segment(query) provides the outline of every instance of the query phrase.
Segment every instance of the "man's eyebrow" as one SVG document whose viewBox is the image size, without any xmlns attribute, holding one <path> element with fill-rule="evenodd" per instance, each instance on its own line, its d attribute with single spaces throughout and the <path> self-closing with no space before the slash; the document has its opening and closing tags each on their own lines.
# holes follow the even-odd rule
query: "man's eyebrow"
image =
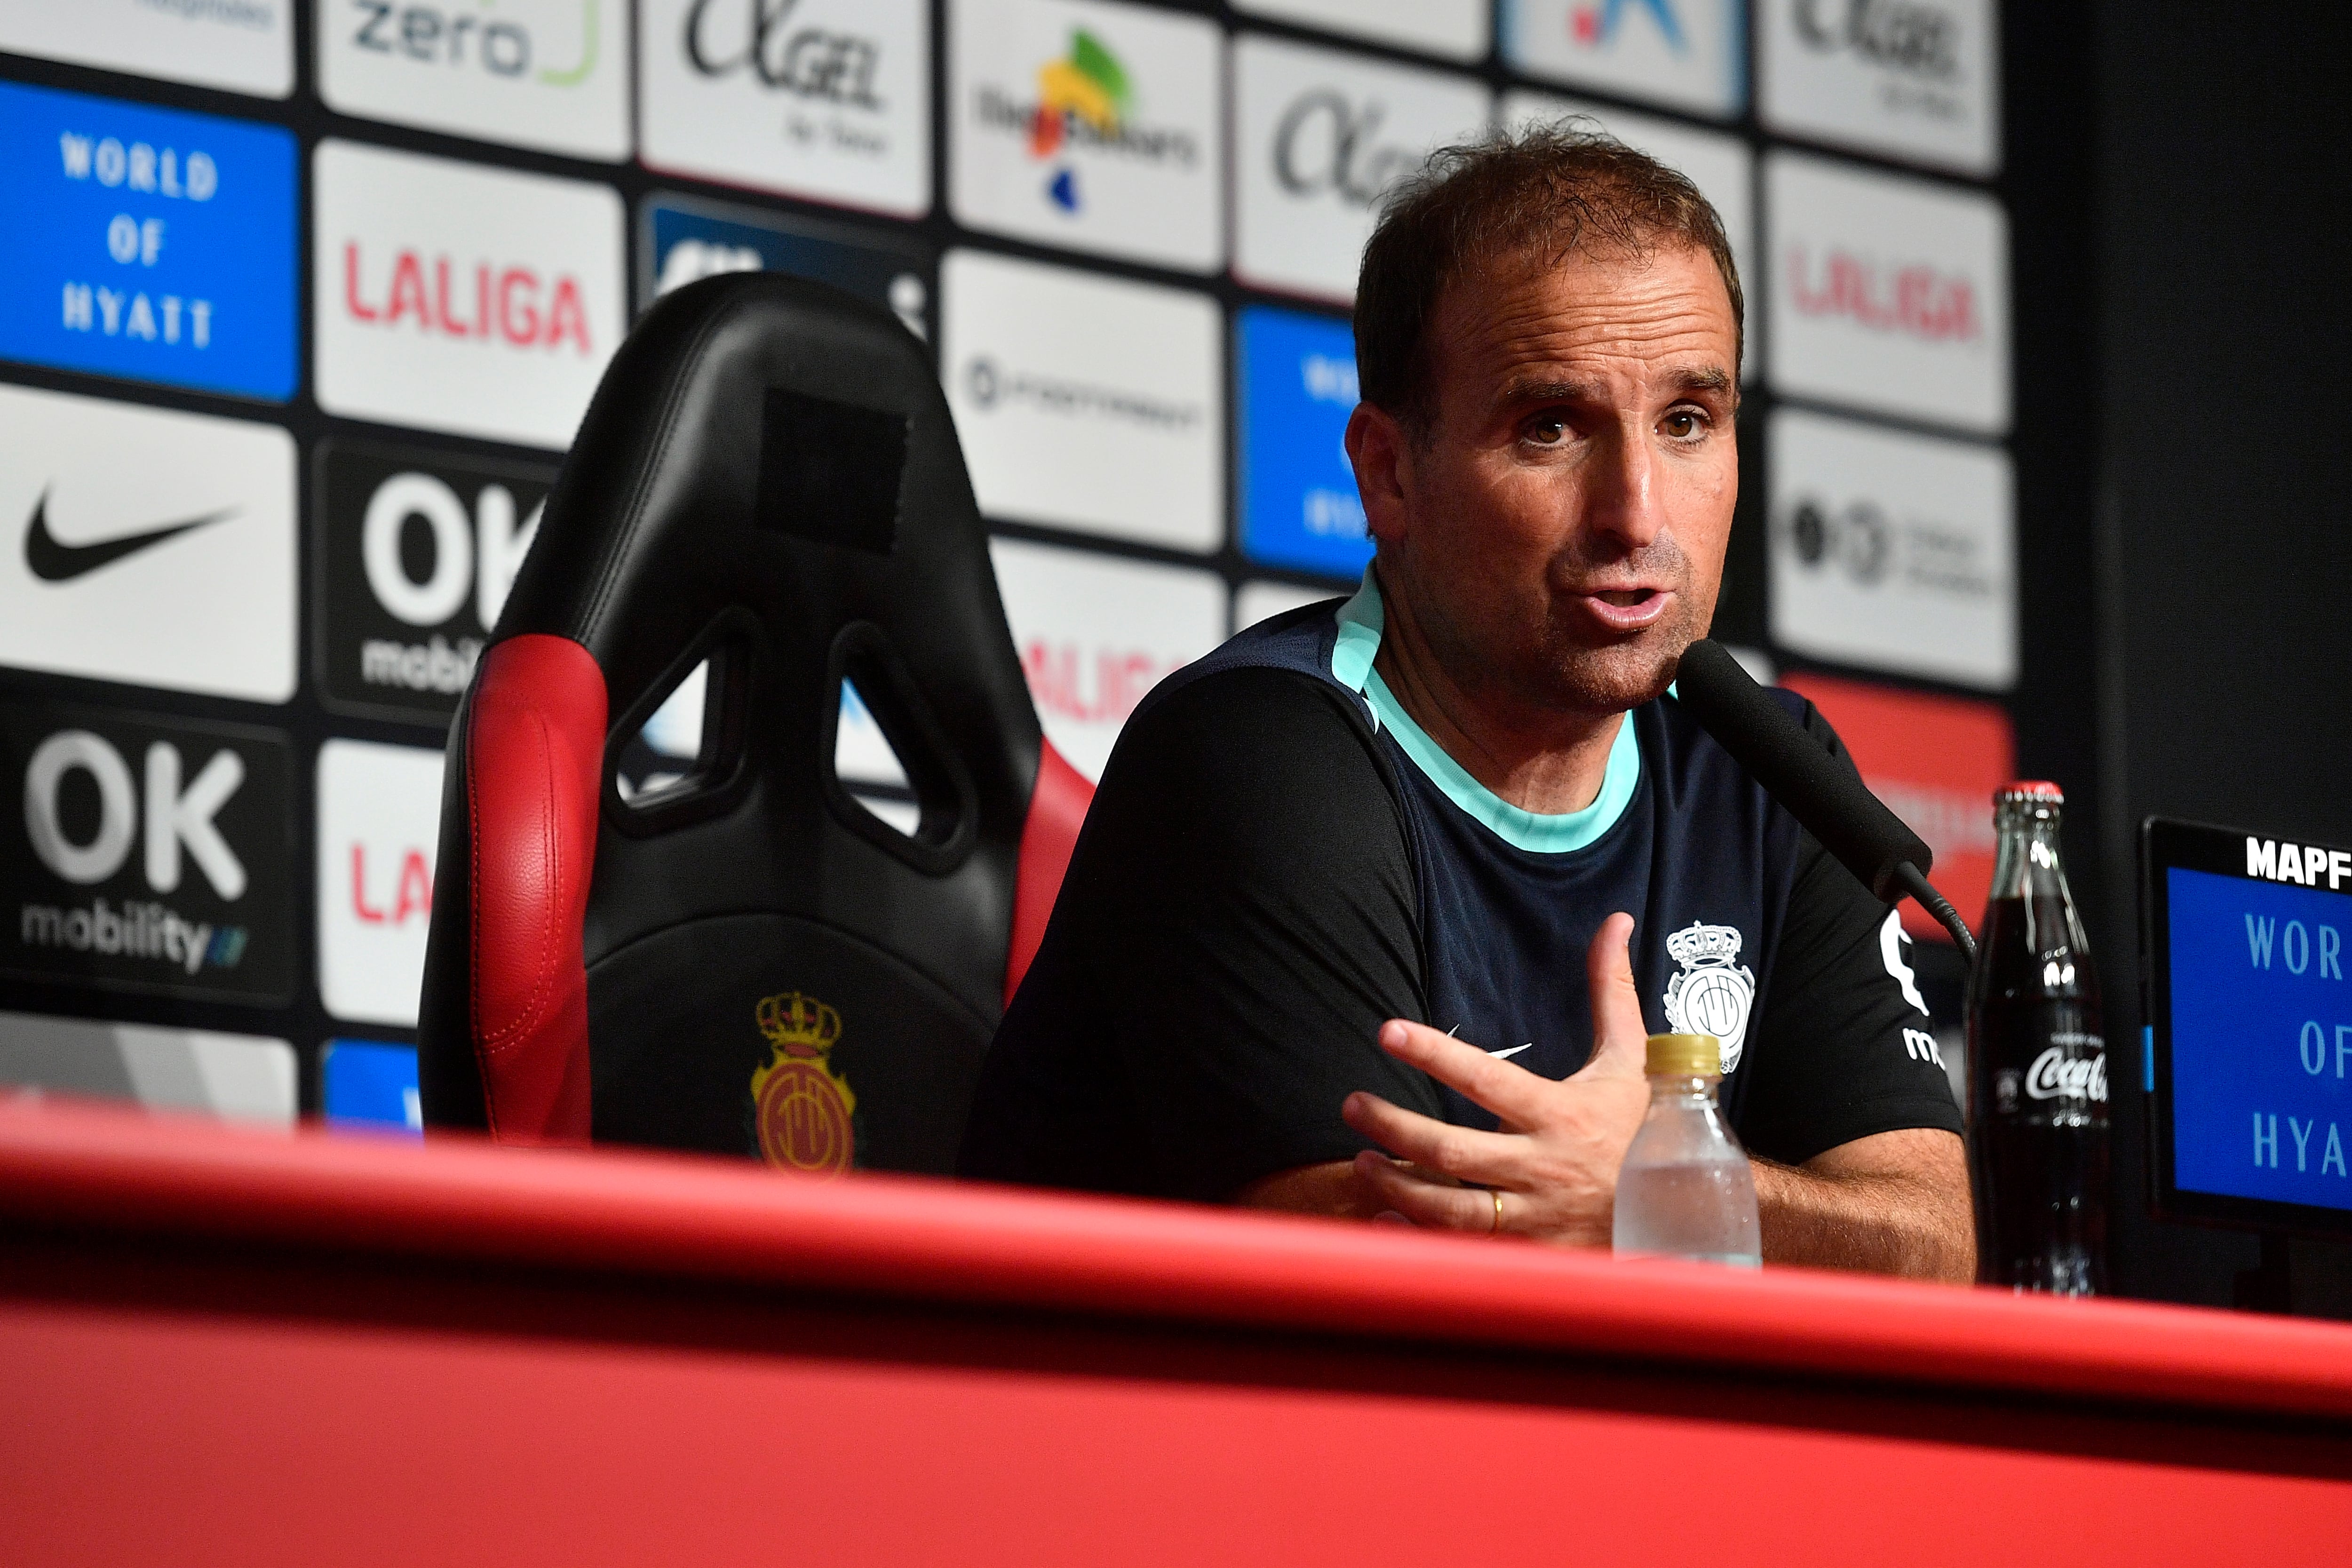
<svg viewBox="0 0 2352 1568">
<path fill-rule="evenodd" d="M 1507 383 L 1496 401 L 1505 405 L 1553 403 L 1572 404 L 1607 402 L 1610 394 L 1599 382 L 1543 378 L 1531 378 Z M 1727 394 L 1733 391 L 1733 379 L 1726 370 L 1718 366 L 1688 367 L 1669 373 L 1665 385 L 1675 392 Z"/>
<path fill-rule="evenodd" d="M 1582 403 L 1606 400 L 1606 391 L 1598 382 L 1544 379 L 1527 379 L 1507 383 L 1497 401 L 1506 404 L 1558 403 Z"/>
<path fill-rule="evenodd" d="M 1727 372 L 1719 366 L 1690 367 L 1673 373 L 1669 384 L 1678 390 L 1692 392 L 1727 393 L 1732 389 L 1733 382 Z"/>
</svg>

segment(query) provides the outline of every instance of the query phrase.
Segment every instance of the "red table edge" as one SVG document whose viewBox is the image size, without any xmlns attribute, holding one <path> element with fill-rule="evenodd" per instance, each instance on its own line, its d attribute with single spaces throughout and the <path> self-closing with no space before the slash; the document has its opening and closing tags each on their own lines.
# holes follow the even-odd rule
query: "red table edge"
<svg viewBox="0 0 2352 1568">
<path fill-rule="evenodd" d="M 640 1152 L 517 1150 L 440 1136 L 424 1145 L 364 1136 L 251 1131 L 184 1117 L 25 1100 L 0 1104 L 0 1215 L 32 1223 L 856 1292 L 927 1302 L 1095 1312 L 1138 1319 L 1478 1348 L 1629 1356 L 1762 1372 L 2336 1418 L 2352 1417 L 2352 1327 L 2135 1302 L 2057 1300 L 1800 1269 L 1742 1272 L 1307 1219 L 883 1175 L 820 1182 L 734 1162 Z"/>
</svg>

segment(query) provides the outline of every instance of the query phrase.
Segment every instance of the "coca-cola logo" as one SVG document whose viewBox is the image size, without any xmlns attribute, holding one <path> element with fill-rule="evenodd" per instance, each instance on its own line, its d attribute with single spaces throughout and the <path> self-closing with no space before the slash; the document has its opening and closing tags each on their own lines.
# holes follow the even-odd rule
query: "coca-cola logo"
<svg viewBox="0 0 2352 1568">
<path fill-rule="evenodd" d="M 2033 1061 L 2026 1075 L 2025 1090 L 2028 1096 L 2038 1100 L 2063 1097 L 2083 1099 L 2103 1103 L 2109 1100 L 2104 1054 L 2087 1058 L 2069 1058 L 2063 1048 L 2055 1045 L 2046 1047 Z"/>
</svg>

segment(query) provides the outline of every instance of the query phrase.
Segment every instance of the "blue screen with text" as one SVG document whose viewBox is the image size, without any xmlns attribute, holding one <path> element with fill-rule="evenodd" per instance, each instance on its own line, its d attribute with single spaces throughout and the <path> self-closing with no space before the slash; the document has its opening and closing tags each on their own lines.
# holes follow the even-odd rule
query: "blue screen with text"
<svg viewBox="0 0 2352 1568">
<path fill-rule="evenodd" d="M 2347 985 L 2345 944 L 2352 936 L 2352 891 L 2335 892 L 2171 867 L 2168 875 L 2175 1183 L 2181 1190 L 2352 1210 L 2352 985 Z"/>
</svg>

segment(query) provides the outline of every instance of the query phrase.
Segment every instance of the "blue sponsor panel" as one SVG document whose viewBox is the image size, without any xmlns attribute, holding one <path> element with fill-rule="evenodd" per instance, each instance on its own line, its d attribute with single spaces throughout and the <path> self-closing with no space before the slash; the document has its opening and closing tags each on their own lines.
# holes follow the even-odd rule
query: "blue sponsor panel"
<svg viewBox="0 0 2352 1568">
<path fill-rule="evenodd" d="M 11 83 L 0 83 L 0 251 L 8 257 L 5 288 L 0 290 L 0 356 L 56 367 L 278 401 L 289 399 L 297 386 L 297 138 L 285 129 Z"/>
<path fill-rule="evenodd" d="M 853 237 L 825 226 L 793 222 L 757 211 L 671 195 L 650 197 L 643 209 L 646 238 L 640 296 L 644 303 L 701 278 L 736 271 L 778 271 L 825 283 L 888 309 L 918 337 L 930 340 L 934 265 L 928 255 L 861 230 Z"/>
<path fill-rule="evenodd" d="M 1243 550 L 1251 560 L 1345 580 L 1358 577 L 1372 553 L 1362 507 L 1344 447 L 1345 427 L 1359 396 L 1351 330 L 1346 321 L 1262 306 L 1242 309 L 1236 325 L 1240 373 L 1239 456 Z"/>
<path fill-rule="evenodd" d="M 321 1058 L 321 1110 L 330 1126 L 362 1130 L 405 1131 L 422 1137 L 417 1054 L 414 1047 L 339 1037 L 327 1043 Z"/>
<path fill-rule="evenodd" d="M 2347 940 L 2352 940 L 2352 895 L 2174 868 L 2168 868 L 2176 1185 L 2189 1191 L 2352 1210 L 2352 983 L 2347 982 Z"/>
</svg>

